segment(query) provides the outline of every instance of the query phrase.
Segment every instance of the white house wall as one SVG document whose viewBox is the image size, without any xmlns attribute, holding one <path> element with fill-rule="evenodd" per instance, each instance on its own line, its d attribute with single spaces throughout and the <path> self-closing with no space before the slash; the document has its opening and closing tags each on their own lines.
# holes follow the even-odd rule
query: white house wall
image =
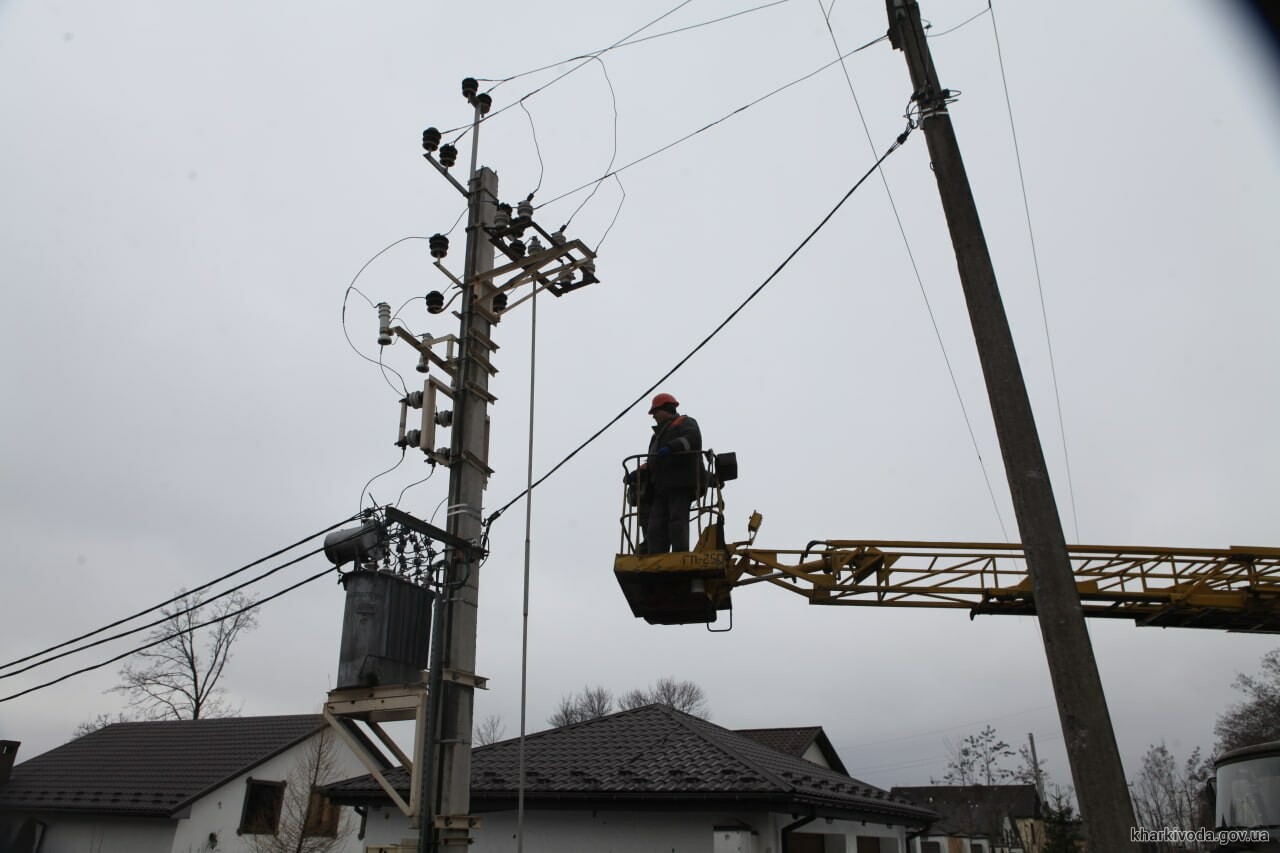
<svg viewBox="0 0 1280 853">
<path fill-rule="evenodd" d="M 562 853 L 569 850 L 588 850 L 592 853 L 727 853 L 741 853 L 780 853 L 780 830 L 795 820 L 792 816 L 755 812 L 668 812 L 584 810 L 558 811 L 526 811 L 523 848 L 528 853 Z M 878 853 L 905 853 L 905 829 L 857 821 L 826 821 L 819 819 L 797 831 L 827 836 L 824 853 L 857 853 L 858 837 L 883 839 Z M 512 811 L 482 814 L 482 828 L 473 832 L 469 853 L 512 853 L 516 848 L 516 813 Z M 395 845 L 417 836 L 398 809 L 387 807 L 370 809 L 364 842 L 366 847 Z M 756 830 L 753 836 L 734 831 L 743 826 Z M 714 833 L 716 827 L 731 828 L 718 834 Z"/>
<path fill-rule="evenodd" d="M 168 819 L 120 818 L 91 816 L 35 815 L 47 825 L 40 847 L 41 853 L 171 853 L 174 835 L 174 823 Z"/>
<path fill-rule="evenodd" d="M 308 740 L 267 761 L 216 789 L 196 802 L 190 810 L 190 816 L 179 821 L 171 849 L 166 847 L 166 853 L 221 853 L 250 853 L 252 836 L 237 835 L 242 814 L 247 780 L 278 781 L 288 780 L 297 762 L 303 760 L 311 744 Z M 340 741 L 333 737 L 330 743 L 333 760 L 338 769 L 330 782 L 361 775 L 368 771 Z M 353 829 L 339 853 L 360 853 L 364 846 L 356 837 L 359 820 L 350 807 L 342 807 L 343 820 Z M 210 845 L 210 833 L 217 837 L 217 847 Z"/>
</svg>

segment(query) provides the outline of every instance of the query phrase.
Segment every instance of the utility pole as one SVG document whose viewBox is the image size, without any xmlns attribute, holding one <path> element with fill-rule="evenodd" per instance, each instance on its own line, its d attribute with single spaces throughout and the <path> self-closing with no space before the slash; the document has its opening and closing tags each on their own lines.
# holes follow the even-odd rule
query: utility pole
<svg viewBox="0 0 1280 853">
<path fill-rule="evenodd" d="M 464 851 L 480 821 L 470 814 L 471 750 L 475 690 L 485 686 L 485 679 L 475 674 L 479 579 L 486 534 L 482 498 L 492 471 L 488 466 L 489 430 L 488 406 L 497 399 L 488 391 L 489 380 L 496 372 L 491 359 L 498 348 L 491 338 L 493 328 L 507 312 L 544 289 L 557 297 L 597 282 L 593 252 L 577 239 L 567 239 L 561 230 L 550 234 L 533 220 L 532 193 L 514 208 L 499 202 L 497 174 L 478 164 L 478 139 L 483 119 L 493 105 L 489 93 L 480 93 L 474 77 L 463 80 L 462 93 L 474 110 L 469 177 L 465 187 L 448 172 L 458 157 L 453 144 L 440 145 L 442 133 L 433 126 L 422 134 L 426 160 L 468 200 L 464 270 L 461 280 L 447 270 L 440 260 L 447 254 L 448 238 L 438 234 L 430 239 L 435 265 L 461 293 L 457 358 L 442 359 L 431 350 L 441 339 L 418 339 L 400 326 L 379 331 L 388 341 L 393 332 L 420 352 L 419 372 L 438 368 L 450 376 L 451 412 L 436 409 L 437 394 L 444 386 L 429 376 L 421 394 L 414 393 L 402 400 L 399 446 L 419 448 L 431 461 L 449 466 L 447 506 L 445 569 L 434 620 L 430 667 L 428 725 L 418 769 L 422 771 L 423 807 L 417 813 L 420 851 Z M 427 311 L 438 315 L 448 307 L 443 294 L 435 290 L 426 295 Z M 452 427 L 448 449 L 433 447 L 434 425 Z M 407 407 L 422 407 L 422 430 L 406 431 Z M 495 249 L 504 254 L 506 263 L 494 267 Z M 522 286 L 531 291 L 513 301 Z"/>
<path fill-rule="evenodd" d="M 1045 796 L 1042 774 L 1037 755 L 1033 733 L 1028 733 L 1029 746 L 1035 786 L 1039 798 L 1043 803 Z"/>
<path fill-rule="evenodd" d="M 1115 737 L 1085 622 L 1044 457 L 993 268 L 947 107 L 951 94 L 940 85 L 925 36 L 917 0 L 886 0 L 891 44 L 905 53 L 914 89 L 913 102 L 919 114 L 953 244 L 1007 474 L 1078 801 L 1093 850 L 1109 852 L 1137 849 L 1131 839 L 1134 817 Z"/>
<path fill-rule="evenodd" d="M 493 222 L 498 190 L 497 174 L 486 167 L 476 169 L 477 140 L 473 138 L 471 175 L 468 188 L 469 208 L 460 314 L 459 355 L 454 378 L 447 531 L 464 541 L 481 542 L 483 494 L 490 472 L 487 464 L 488 404 L 494 399 L 488 392 L 488 379 L 494 371 L 489 360 L 496 347 L 490 339 L 491 313 L 480 309 L 486 298 L 491 302 L 495 287 L 485 276 L 493 269 L 494 250 L 483 228 Z M 439 681 L 435 765 L 428 769 L 433 779 L 436 849 L 466 849 L 469 832 L 471 748 L 474 702 L 474 683 L 466 683 L 475 673 L 479 570 L 469 555 L 454 550 L 449 556 L 443 618 L 442 672 L 454 673 L 458 680 Z M 473 133 L 479 131 L 479 107 Z"/>
</svg>

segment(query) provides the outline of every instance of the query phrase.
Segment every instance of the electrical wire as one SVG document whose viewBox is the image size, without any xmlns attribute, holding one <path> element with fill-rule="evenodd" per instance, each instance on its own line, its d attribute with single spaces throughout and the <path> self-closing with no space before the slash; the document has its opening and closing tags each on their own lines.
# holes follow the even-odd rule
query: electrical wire
<svg viewBox="0 0 1280 853">
<path fill-rule="evenodd" d="M 545 173 L 545 165 L 538 141 L 536 127 L 532 115 L 524 103 L 523 99 L 517 102 L 525 113 L 528 119 L 530 127 L 532 139 L 539 165 L 539 175 L 537 184 L 529 196 L 531 198 L 540 190 Z M 616 121 L 615 123 L 615 147 L 616 145 Z"/>
<path fill-rule="evenodd" d="M 402 489 L 393 506 L 398 507 L 405 493 L 410 489 L 428 481 L 433 477 L 437 469 L 435 464 L 433 463 L 429 474 L 424 478 L 409 484 Z"/>
<path fill-rule="evenodd" d="M 633 408 L 646 399 L 648 395 L 682 367 L 721 331 L 782 272 L 835 215 L 845 203 L 879 167 L 884 160 L 903 145 L 913 128 L 909 125 L 895 141 L 865 174 L 861 177 L 809 233 L 763 281 L 713 330 L 674 366 L 603 426 L 522 492 L 491 514 L 485 522 L 486 529 L 509 508 L 554 474 L 569 461 L 624 417 Z"/>
<path fill-rule="evenodd" d="M 614 50 L 632 46 L 707 26 L 790 2 L 792 0 L 774 0 L 774 1 L 746 9 L 717 18 L 637 39 L 625 39 L 609 47 L 588 53 L 574 56 L 504 78 L 479 78 L 481 82 L 492 82 L 496 84 L 487 91 L 492 92 L 505 83 L 527 76 L 554 68 L 565 63 L 581 59 L 586 60 Z"/>
<path fill-rule="evenodd" d="M 718 119 L 610 172 L 538 205 L 539 209 L 589 188 L 632 167 L 664 152 L 706 131 L 776 95 L 815 76 L 840 62 L 844 59 L 887 39 L 887 35 L 875 39 L 808 73 L 734 110 Z"/>
<path fill-rule="evenodd" d="M 885 174 L 880 169 L 880 177 L 887 196 L 932 326 L 942 354 L 967 429 L 1003 536 L 1007 542 L 1009 537 L 990 476 L 986 466 L 952 365 L 933 310 L 916 260 Z M 841 54 L 838 40 L 830 23 L 829 15 L 824 15 L 827 29 L 843 70 L 844 76 L 871 151 L 875 153 L 875 144 L 847 67 Z M 821 0 L 817 1 L 822 9 Z"/>
<path fill-rule="evenodd" d="M 24 673 L 52 662 L 155 627 L 197 610 L 243 589 L 323 551 L 323 548 L 318 548 L 280 565 L 207 599 L 197 601 L 194 605 L 171 613 L 167 613 L 161 618 L 139 626 L 54 655 L 11 672 L 0 673 L 0 680 Z"/>
<path fill-rule="evenodd" d="M 1008 114 L 1028 233 L 1043 322 L 1056 407 L 1066 473 L 1069 499 L 1076 542 L 1080 542 L 1077 510 L 1069 458 L 1061 398 L 1043 285 L 1027 191 L 1024 172 L 1017 135 L 996 18 L 992 4 L 988 2 L 988 9 L 991 13 L 991 20 Z"/>
<path fill-rule="evenodd" d="M 365 262 L 353 278 L 344 295 L 341 313 L 341 323 L 344 336 L 352 350 L 361 358 L 378 366 L 384 378 L 393 391 L 398 394 L 407 393 L 395 388 L 385 373 L 389 370 L 400 378 L 401 385 L 407 387 L 402 376 L 395 370 L 384 365 L 381 360 L 381 347 L 378 360 L 371 358 L 359 350 L 351 339 L 345 321 L 347 306 L 347 302 L 352 291 L 359 293 L 372 307 L 376 307 L 372 300 L 355 286 L 356 282 L 366 269 L 376 260 L 392 248 L 410 240 L 426 240 L 430 238 L 414 235 L 401 238 L 385 247 Z"/>
<path fill-rule="evenodd" d="M 100 669 L 132 655 L 172 640 L 178 637 L 226 620 L 242 614 L 337 571 L 336 567 L 331 566 L 312 576 L 237 610 L 166 636 L 96 664 L 85 667 L 57 678 L 4 697 L 0 697 L 0 703 L 7 702 L 60 683 L 82 674 Z"/>
<path fill-rule="evenodd" d="M 284 554 L 355 519 L 358 515 L 348 517 L 285 547 L 162 602 L 89 632 L 1 665 L 0 669 L 7 669 L 107 631 L 179 601 L 183 596 L 197 594 L 219 583 Z M 187 610 L 173 615 L 182 615 Z"/>
<path fill-rule="evenodd" d="M 626 191 L 619 177 L 615 174 L 613 177 L 619 188 L 621 193 L 621 197 L 613 218 L 594 250 L 597 255 L 600 251 L 600 248 L 618 220 L 622 207 L 626 199 Z"/>
<path fill-rule="evenodd" d="M 649 28 L 690 3 L 693 0 L 682 0 L 678 5 L 606 48 L 582 57 L 583 61 L 554 78 L 547 83 L 522 96 L 515 103 L 521 102 L 544 90 L 572 74 L 600 55 L 618 47 L 631 38 Z M 443 135 L 462 131 L 453 141 L 455 145 L 469 134 L 477 122 L 473 122 L 443 131 Z M 491 120 L 512 107 L 514 103 L 492 112 L 480 119 L 480 123 Z M 487 91 L 492 92 L 504 82 L 516 78 L 512 77 L 498 82 Z"/>
<path fill-rule="evenodd" d="M 401 447 L 401 457 L 399 461 L 388 469 L 371 477 L 370 479 L 361 490 L 359 501 L 359 506 L 363 508 L 363 499 L 366 492 L 374 481 L 387 474 L 391 473 L 403 463 L 406 457 L 407 447 Z M 370 494 L 372 501 L 374 497 Z"/>
<path fill-rule="evenodd" d="M 979 12 L 957 25 L 941 32 L 937 33 L 926 33 L 926 38 L 939 38 L 954 32 L 966 26 L 988 12 L 992 11 L 989 3 L 988 7 Z"/>
<path fill-rule="evenodd" d="M 618 148 L 618 114 L 616 94 L 604 62 L 598 56 L 592 58 L 599 63 L 610 92 L 612 105 L 613 120 L 612 153 L 609 161 L 604 173 L 609 174 L 616 160 Z M 590 193 L 579 205 L 560 229 L 562 233 L 566 231 L 573 220 L 582 209 L 597 193 L 602 182 L 597 182 Z"/>
</svg>

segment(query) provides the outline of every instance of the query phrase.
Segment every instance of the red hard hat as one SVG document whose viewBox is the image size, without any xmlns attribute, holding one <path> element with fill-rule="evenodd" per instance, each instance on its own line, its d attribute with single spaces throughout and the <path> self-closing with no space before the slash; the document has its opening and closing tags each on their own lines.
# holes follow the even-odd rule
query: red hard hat
<svg viewBox="0 0 1280 853">
<path fill-rule="evenodd" d="M 662 406 L 667 405 L 678 407 L 680 402 L 672 395 L 667 393 L 659 393 L 653 398 L 649 412 L 650 416 Z"/>
</svg>

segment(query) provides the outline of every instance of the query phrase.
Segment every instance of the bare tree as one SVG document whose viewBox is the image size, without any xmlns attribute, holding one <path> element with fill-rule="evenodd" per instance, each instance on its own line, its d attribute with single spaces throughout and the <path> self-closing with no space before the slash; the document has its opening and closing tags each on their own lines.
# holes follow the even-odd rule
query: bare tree
<svg viewBox="0 0 1280 853">
<path fill-rule="evenodd" d="M 647 689 L 634 689 L 616 699 L 608 689 L 603 687 L 584 687 L 581 693 L 571 693 L 562 697 L 554 713 L 548 720 L 549 725 L 559 727 L 598 718 L 613 712 L 615 705 L 620 710 L 627 710 L 652 704 L 666 705 L 682 712 L 705 719 L 710 718 L 705 691 L 697 684 L 691 681 L 678 681 L 670 676 L 660 679 Z"/>
<path fill-rule="evenodd" d="M 705 719 L 710 717 L 705 691 L 697 683 L 690 681 L 678 681 L 672 677 L 664 677 L 655 682 L 648 690 L 633 690 L 624 695 L 619 701 L 619 706 L 625 710 L 651 704 L 659 704 L 666 705 L 684 713 Z"/>
<path fill-rule="evenodd" d="M 500 715 L 489 715 L 476 725 L 473 741 L 476 746 L 486 746 L 504 739 L 506 727 Z"/>
<path fill-rule="evenodd" d="M 1195 748 L 1185 762 L 1180 763 L 1169 749 L 1162 743 L 1150 746 L 1143 758 L 1141 772 L 1132 785 L 1133 804 L 1137 821 L 1140 825 L 1150 828 L 1179 827 L 1188 828 L 1199 825 L 1199 792 L 1205 781 L 1212 773 L 1212 764 L 1201 757 L 1201 749 Z M 1152 849 L 1167 851 L 1197 850 L 1201 847 L 1194 842 L 1182 843 L 1162 842 Z"/>
<path fill-rule="evenodd" d="M 605 716 L 612 712 L 614 701 L 611 691 L 601 686 L 595 687 L 584 687 L 580 694 L 571 693 L 562 697 L 555 713 L 549 718 L 548 723 L 556 728 Z"/>
<path fill-rule="evenodd" d="M 247 836 L 252 853 L 330 853 L 344 848 L 353 828 L 353 818 L 323 795 L 323 786 L 339 780 L 344 774 L 338 759 L 339 746 L 335 741 L 330 727 L 326 726 L 311 738 L 290 773 L 285 786 L 275 835 L 257 834 Z"/>
<path fill-rule="evenodd" d="M 78 739 L 113 724 L 133 721 L 128 715 L 122 712 L 113 715 L 103 712 L 88 720 L 82 721 L 73 732 L 71 740 Z"/>
<path fill-rule="evenodd" d="M 946 772 L 940 782 L 951 785 L 998 784 L 1013 776 L 1012 772 L 1000 766 L 1002 760 L 1016 755 L 1009 745 L 998 737 L 993 727 L 988 725 L 979 733 L 966 736 L 957 744 L 950 741 L 944 741 L 950 753 Z M 939 780 L 931 780 L 935 785 Z"/>
<path fill-rule="evenodd" d="M 1225 711 L 1217 720 L 1215 730 L 1218 740 L 1217 749 L 1220 753 L 1241 747 L 1280 739 L 1280 648 L 1265 654 L 1261 661 L 1262 672 L 1257 676 L 1238 674 L 1234 683 L 1235 688 L 1246 694 L 1246 699 Z"/>
<path fill-rule="evenodd" d="M 148 634 L 148 641 L 157 644 L 136 654 L 120 671 L 121 683 L 110 691 L 125 694 L 130 707 L 146 719 L 194 719 L 237 715 L 238 710 L 228 705 L 223 698 L 225 691 L 219 684 L 231 655 L 233 645 L 241 632 L 256 627 L 256 618 L 252 611 L 239 612 L 253 602 L 239 592 L 204 606 L 199 594 L 184 595 L 161 612 L 170 618 Z M 195 626 L 218 619 L 203 629 Z"/>
</svg>

